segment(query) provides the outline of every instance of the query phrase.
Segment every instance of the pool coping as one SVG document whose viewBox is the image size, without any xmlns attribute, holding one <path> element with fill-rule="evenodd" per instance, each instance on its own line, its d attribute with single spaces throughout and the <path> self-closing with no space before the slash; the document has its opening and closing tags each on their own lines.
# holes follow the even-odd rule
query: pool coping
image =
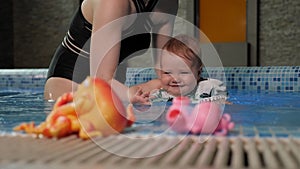
<svg viewBox="0 0 300 169">
<path fill-rule="evenodd" d="M 64 168 L 68 167 L 76 169 L 87 168 L 104 168 L 108 169 L 113 168 L 143 168 L 174 169 L 185 168 L 190 169 L 203 168 L 228 169 L 241 168 L 248 169 L 252 168 L 261 169 L 268 169 L 281 168 L 296 169 L 298 164 L 300 163 L 299 150 L 300 139 L 288 138 L 252 138 L 236 137 L 232 138 L 222 137 L 211 137 L 203 142 L 194 137 L 187 137 L 181 138 L 175 137 L 147 138 L 135 137 L 130 138 L 119 135 L 115 135 L 107 137 L 98 137 L 93 140 L 83 140 L 79 139 L 75 136 L 71 136 L 59 139 L 34 138 L 30 136 L 0 136 L 0 143 L 1 152 L 0 157 L 0 168 Z M 163 148 L 171 149 L 161 154 L 151 155 L 152 153 L 156 153 Z M 141 144 L 139 139 L 144 139 L 147 143 L 147 147 L 143 144 Z M 7 144 L 12 144 L 15 146 L 7 146 Z M 113 151 L 119 152 L 120 154 L 113 153 Z M 146 157 L 140 159 L 141 155 Z M 129 153 L 131 156 L 124 156 Z"/>
</svg>

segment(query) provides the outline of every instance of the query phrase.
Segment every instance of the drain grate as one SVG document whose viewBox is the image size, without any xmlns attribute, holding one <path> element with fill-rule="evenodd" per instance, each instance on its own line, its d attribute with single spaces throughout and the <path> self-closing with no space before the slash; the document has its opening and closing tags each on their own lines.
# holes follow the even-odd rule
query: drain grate
<svg viewBox="0 0 300 169">
<path fill-rule="evenodd" d="M 37 139 L 26 136 L 0 136 L 0 168 L 64 168 L 68 167 L 77 168 L 96 168 L 100 166 L 104 168 L 170 168 L 174 169 L 179 168 L 197 168 L 201 167 L 208 168 L 231 168 L 280 169 L 287 168 L 296 169 L 300 168 L 300 153 L 299 148 L 300 140 L 293 138 L 266 138 L 220 137 L 210 137 L 204 142 L 205 138 L 191 136 L 189 137 L 173 137 L 157 136 L 149 137 L 116 135 L 108 137 L 84 141 L 73 136 L 57 140 L 47 139 Z"/>
</svg>

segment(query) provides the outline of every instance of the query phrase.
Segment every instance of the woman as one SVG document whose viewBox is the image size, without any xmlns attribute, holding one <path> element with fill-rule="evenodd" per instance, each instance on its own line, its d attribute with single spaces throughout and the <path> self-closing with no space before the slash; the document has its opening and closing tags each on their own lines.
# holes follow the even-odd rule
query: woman
<svg viewBox="0 0 300 169">
<path fill-rule="evenodd" d="M 110 83 L 115 91 L 125 91 L 123 92 L 117 92 L 122 99 L 128 99 L 127 92 L 128 88 L 113 78 L 118 65 L 121 61 L 130 55 L 149 47 L 151 38 L 149 33 L 152 32 L 153 48 L 161 48 L 172 34 L 174 21 L 175 17 L 169 17 L 177 14 L 178 4 L 178 0 L 84 0 L 81 4 L 73 19 L 68 32 L 63 41 L 56 51 L 50 65 L 44 92 L 45 99 L 50 99 L 55 100 L 63 93 L 73 91 L 87 76 L 91 76 L 101 78 Z"/>
</svg>

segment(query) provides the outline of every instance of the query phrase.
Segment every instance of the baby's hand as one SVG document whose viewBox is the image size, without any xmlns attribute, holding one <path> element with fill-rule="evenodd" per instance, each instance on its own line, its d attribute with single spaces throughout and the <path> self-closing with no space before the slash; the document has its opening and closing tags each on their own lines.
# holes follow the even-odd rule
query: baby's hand
<svg viewBox="0 0 300 169">
<path fill-rule="evenodd" d="M 149 98 L 150 92 L 143 92 L 142 88 L 139 88 L 134 96 L 131 97 L 130 102 L 134 104 L 137 104 L 150 105 L 150 101 Z"/>
</svg>

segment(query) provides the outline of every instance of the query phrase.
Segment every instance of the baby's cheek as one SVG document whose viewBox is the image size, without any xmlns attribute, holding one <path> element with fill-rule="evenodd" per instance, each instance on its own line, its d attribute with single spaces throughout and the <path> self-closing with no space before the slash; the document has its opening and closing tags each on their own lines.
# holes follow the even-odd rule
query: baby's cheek
<svg viewBox="0 0 300 169">
<path fill-rule="evenodd" d="M 167 87 L 170 81 L 166 79 L 162 79 L 161 82 L 162 87 L 165 88 Z"/>
</svg>

